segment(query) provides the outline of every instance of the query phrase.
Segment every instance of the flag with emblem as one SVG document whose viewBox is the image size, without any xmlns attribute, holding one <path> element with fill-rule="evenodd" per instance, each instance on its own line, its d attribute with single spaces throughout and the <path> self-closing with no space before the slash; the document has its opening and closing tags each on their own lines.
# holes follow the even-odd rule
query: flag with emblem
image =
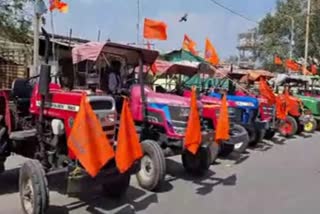
<svg viewBox="0 0 320 214">
<path fill-rule="evenodd" d="M 99 173 L 100 169 L 108 163 L 108 161 L 114 158 L 114 151 L 105 133 L 102 128 L 101 124 L 99 120 L 88 101 L 86 95 L 83 95 L 81 102 L 79 111 L 76 116 L 74 122 L 72 129 L 68 138 L 67 144 L 69 148 L 74 154 L 81 164 L 92 177 L 95 177 Z"/>
<path fill-rule="evenodd" d="M 219 63 L 219 58 L 215 48 L 212 44 L 210 40 L 207 38 L 206 37 L 205 46 L 205 60 L 214 65 L 218 65 Z"/>
</svg>

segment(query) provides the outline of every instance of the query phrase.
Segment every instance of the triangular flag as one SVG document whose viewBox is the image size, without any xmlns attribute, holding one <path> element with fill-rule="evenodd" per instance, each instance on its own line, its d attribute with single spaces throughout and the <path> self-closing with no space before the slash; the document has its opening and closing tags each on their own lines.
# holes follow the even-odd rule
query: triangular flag
<svg viewBox="0 0 320 214">
<path fill-rule="evenodd" d="M 185 137 L 185 143 L 184 145 L 187 150 L 191 153 L 195 155 L 197 152 L 201 144 L 202 138 L 201 127 L 199 114 L 198 110 L 197 101 L 196 91 L 194 87 L 192 87 L 190 107 L 190 112 L 186 130 Z"/>
<path fill-rule="evenodd" d="M 219 116 L 216 129 L 215 140 L 217 142 L 226 141 L 230 139 L 229 130 L 230 132 L 230 126 L 228 108 L 227 99 L 225 93 L 222 97 L 221 105 L 220 110 Z"/>
<path fill-rule="evenodd" d="M 98 118 L 92 109 L 86 98 L 86 95 L 83 95 L 80 106 L 80 110 L 75 118 L 69 138 L 67 144 L 70 149 L 86 170 L 92 177 L 96 176 L 102 167 L 106 165 L 108 161 L 114 157 L 114 151 L 105 133 L 102 128 L 101 124 Z"/>
<path fill-rule="evenodd" d="M 187 51 L 192 53 L 194 55 L 198 55 L 196 49 L 196 44 L 189 36 L 185 34 L 184 37 L 183 44 L 182 48 L 183 46 L 183 49 Z"/>
<path fill-rule="evenodd" d="M 283 64 L 282 60 L 279 56 L 275 56 L 274 59 L 274 64 L 277 65 L 282 65 Z"/>
<path fill-rule="evenodd" d="M 268 100 L 268 104 L 271 105 L 275 104 L 276 102 L 276 97 L 274 93 L 273 92 L 273 91 L 268 85 L 265 80 L 266 79 L 261 78 L 260 80 L 260 84 L 259 88 L 261 96 L 262 96 Z"/>
<path fill-rule="evenodd" d="M 143 155 L 142 147 L 141 146 L 138 135 L 136 131 L 135 126 L 131 112 L 129 107 L 128 100 L 124 98 L 120 121 L 120 125 L 118 134 L 117 147 L 115 159 L 116 160 L 116 164 L 120 172 L 120 173 L 124 173 L 133 165 L 135 161 L 139 160 Z"/>
</svg>

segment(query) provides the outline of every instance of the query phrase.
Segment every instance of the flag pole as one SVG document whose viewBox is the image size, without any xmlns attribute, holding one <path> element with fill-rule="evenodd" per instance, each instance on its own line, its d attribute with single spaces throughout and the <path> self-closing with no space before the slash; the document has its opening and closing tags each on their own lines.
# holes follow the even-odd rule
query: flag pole
<svg viewBox="0 0 320 214">
<path fill-rule="evenodd" d="M 34 27 L 33 25 L 34 30 L 34 34 L 33 38 L 34 42 L 33 47 L 33 69 L 30 70 L 30 74 L 29 75 L 30 77 L 35 76 L 38 74 L 39 58 L 39 34 L 40 22 L 41 14 L 39 13 L 38 12 L 36 8 L 40 3 L 41 0 L 36 0 L 34 4 Z"/>
<path fill-rule="evenodd" d="M 139 47 L 140 41 L 140 0 L 137 0 L 137 44 Z"/>
</svg>

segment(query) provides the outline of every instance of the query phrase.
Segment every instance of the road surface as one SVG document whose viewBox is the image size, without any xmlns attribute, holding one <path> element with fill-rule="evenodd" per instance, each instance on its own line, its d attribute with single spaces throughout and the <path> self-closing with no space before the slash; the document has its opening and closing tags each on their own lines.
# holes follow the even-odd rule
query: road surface
<svg viewBox="0 0 320 214">
<path fill-rule="evenodd" d="M 141 214 L 145 213 L 152 214 L 210 214 L 214 213 L 221 214 L 310 214 L 317 213 L 320 208 L 319 198 L 320 194 L 320 133 L 311 135 L 299 136 L 286 141 L 278 137 L 273 142 L 269 141 L 239 157 L 235 156 L 227 160 L 219 160 L 217 164 L 213 165 L 207 175 L 201 178 L 196 178 L 186 175 L 180 163 L 180 157 L 176 157 L 167 161 L 168 167 L 168 173 L 164 187 L 157 193 L 148 192 L 140 189 L 134 179 L 127 195 L 122 201 L 116 201 L 102 197 L 98 190 L 76 198 L 69 198 L 56 192 L 50 192 L 51 205 L 48 213 L 53 214 L 78 213 L 76 214 L 89 213 L 99 214 L 106 213 L 129 214 L 134 213 Z M 8 171 L 0 177 L 0 213 L 7 214 L 17 214 L 21 213 L 19 197 L 17 191 L 18 172 L 16 168 L 25 160 L 15 155 L 7 163 Z"/>
</svg>

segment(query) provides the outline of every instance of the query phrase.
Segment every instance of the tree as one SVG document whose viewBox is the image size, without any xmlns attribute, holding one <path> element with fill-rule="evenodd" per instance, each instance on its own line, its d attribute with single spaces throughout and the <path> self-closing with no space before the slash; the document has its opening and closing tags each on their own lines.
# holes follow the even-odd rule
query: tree
<svg viewBox="0 0 320 214">
<path fill-rule="evenodd" d="M 0 0 L 0 36 L 8 39 L 15 42 L 21 42 L 25 43 L 30 41 L 29 34 L 32 22 L 32 9 L 28 7 L 30 7 L 33 0 Z"/>
<path fill-rule="evenodd" d="M 291 22 L 289 16 L 293 17 L 295 22 L 294 37 L 293 58 L 297 60 L 304 57 L 305 41 L 305 35 L 307 0 L 278 0 L 275 12 L 267 14 L 259 24 L 260 43 L 259 48 L 259 60 L 263 62 L 265 68 L 274 70 L 276 68 L 273 64 L 274 55 L 277 55 L 284 59 L 289 58 L 289 54 Z M 309 56 L 320 59 L 320 0 L 312 0 L 312 7 L 310 22 Z"/>
</svg>

